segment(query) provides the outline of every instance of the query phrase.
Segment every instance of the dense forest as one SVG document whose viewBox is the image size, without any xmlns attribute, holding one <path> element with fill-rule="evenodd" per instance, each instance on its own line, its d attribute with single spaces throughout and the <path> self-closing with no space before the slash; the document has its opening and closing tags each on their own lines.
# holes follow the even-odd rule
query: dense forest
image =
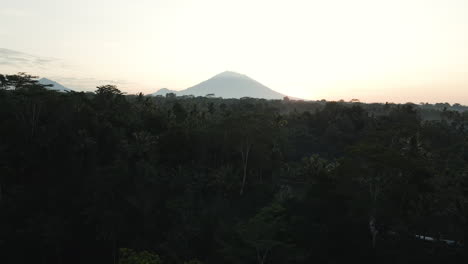
<svg viewBox="0 0 468 264">
<path fill-rule="evenodd" d="M 343 102 L 278 100 L 193 97 L 126 95 L 112 85 L 100 86 L 94 93 L 50 91 L 27 74 L 0 76 L 0 263 L 9 263 L 189 264 L 346 263 L 465 263 L 468 259 L 468 111 L 457 111 L 441 104 L 440 108 L 410 104 L 371 104 Z"/>
</svg>

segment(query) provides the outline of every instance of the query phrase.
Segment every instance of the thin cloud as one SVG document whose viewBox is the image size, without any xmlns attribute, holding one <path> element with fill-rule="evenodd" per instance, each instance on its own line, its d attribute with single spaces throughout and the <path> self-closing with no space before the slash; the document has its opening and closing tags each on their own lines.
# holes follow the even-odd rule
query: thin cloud
<svg viewBox="0 0 468 264">
<path fill-rule="evenodd" d="M 118 86 L 119 88 L 123 90 L 130 87 L 139 87 L 139 85 L 135 83 L 120 79 L 103 79 L 91 77 L 86 72 L 76 65 L 71 64 L 61 59 L 55 58 L 37 56 L 14 50 L 4 48 L 0 48 L 0 73 L 4 73 L 13 74 L 19 72 L 25 72 L 42 77 L 45 77 L 60 83 L 66 87 L 78 91 L 94 91 L 97 86 L 110 84 Z"/>
<path fill-rule="evenodd" d="M 95 91 L 97 86 L 106 85 L 110 84 L 111 85 L 116 85 L 119 89 L 131 86 L 132 87 L 137 87 L 138 84 L 124 80 L 112 80 L 108 79 L 106 80 L 95 78 L 85 77 L 83 78 L 77 77 L 50 76 L 50 78 L 62 84 L 71 89 L 79 91 Z"/>
<path fill-rule="evenodd" d="M 61 63 L 61 60 L 54 58 L 40 57 L 25 53 L 13 50 L 2 48 L 0 48 L 0 65 L 4 65 L 8 66 L 21 68 L 22 67 L 38 67 L 43 68 L 47 67 L 54 66 Z"/>
</svg>

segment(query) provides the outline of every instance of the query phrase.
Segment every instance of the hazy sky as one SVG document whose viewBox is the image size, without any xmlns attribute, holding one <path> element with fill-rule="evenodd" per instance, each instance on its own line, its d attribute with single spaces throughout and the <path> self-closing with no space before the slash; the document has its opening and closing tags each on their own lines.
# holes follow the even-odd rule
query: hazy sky
<svg viewBox="0 0 468 264">
<path fill-rule="evenodd" d="M 423 102 L 447 101 L 468 104 L 468 0 L 303 0 L 276 1 L 272 0 L 21 0 L 0 0 L 0 47 L 9 50 L 0 50 L 0 72 L 26 71 L 54 79 L 68 86 L 91 90 L 95 85 L 107 82 L 117 83 L 122 90 L 131 93 L 141 91 L 149 94 L 163 87 L 178 90 L 194 85 L 222 71 L 231 70 L 245 74 L 273 89 L 288 95 L 309 99 L 345 99 L 358 98 L 364 101 Z"/>
</svg>

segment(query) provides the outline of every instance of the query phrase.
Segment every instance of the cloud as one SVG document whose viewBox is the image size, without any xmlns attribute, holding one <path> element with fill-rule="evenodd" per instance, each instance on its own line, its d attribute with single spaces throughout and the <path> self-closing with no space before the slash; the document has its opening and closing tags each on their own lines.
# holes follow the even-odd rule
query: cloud
<svg viewBox="0 0 468 264">
<path fill-rule="evenodd" d="M 26 68 L 33 67 L 44 68 L 54 66 L 56 66 L 61 63 L 61 60 L 54 58 L 40 57 L 21 52 L 3 48 L 0 48 L 0 65 L 18 68 Z"/>
<path fill-rule="evenodd" d="M 62 59 L 37 56 L 22 52 L 4 48 L 0 48 L 0 73 L 7 74 L 14 74 L 20 72 L 25 72 L 36 76 L 43 77 L 56 81 L 68 88 L 78 91 L 94 91 L 97 86 L 110 84 L 118 86 L 120 89 L 124 90 L 129 88 L 140 87 L 140 85 L 136 83 L 121 79 L 112 79 L 108 77 L 98 78 L 84 68 L 69 62 Z"/>
<path fill-rule="evenodd" d="M 47 77 L 54 80 L 62 84 L 71 89 L 81 91 L 94 91 L 97 86 L 106 85 L 110 84 L 111 85 L 115 85 L 119 87 L 119 88 L 123 87 L 134 86 L 138 84 L 130 82 L 124 80 L 115 79 L 117 80 L 101 79 L 89 77 L 73 77 L 55 76 L 51 76 Z"/>
</svg>

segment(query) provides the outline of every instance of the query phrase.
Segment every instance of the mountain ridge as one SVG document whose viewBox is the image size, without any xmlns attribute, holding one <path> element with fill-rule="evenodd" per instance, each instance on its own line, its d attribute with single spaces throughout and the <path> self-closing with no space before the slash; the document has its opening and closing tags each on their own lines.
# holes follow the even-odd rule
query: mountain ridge
<svg viewBox="0 0 468 264">
<path fill-rule="evenodd" d="M 228 98 L 237 98 L 248 97 L 270 99 L 282 99 L 285 95 L 282 94 L 271 89 L 246 75 L 232 71 L 224 71 L 208 79 L 186 89 L 179 91 L 175 91 L 165 88 L 161 89 L 151 95 L 162 95 L 165 93 L 172 92 L 179 96 L 188 95 L 201 96 L 205 96 L 209 94 L 213 94 L 217 97 Z"/>
<path fill-rule="evenodd" d="M 150 94 L 150 95 L 154 96 L 158 96 L 159 95 L 164 96 L 168 93 L 172 93 L 176 94 L 177 92 L 178 91 L 167 89 L 169 88 L 162 88 L 160 89 L 154 93 Z"/>
<path fill-rule="evenodd" d="M 72 89 L 68 88 L 57 82 L 43 77 L 44 78 L 39 79 L 38 82 L 43 85 L 53 85 L 51 86 L 47 86 L 46 89 L 58 91 L 63 92 L 68 92 L 73 91 Z"/>
</svg>

